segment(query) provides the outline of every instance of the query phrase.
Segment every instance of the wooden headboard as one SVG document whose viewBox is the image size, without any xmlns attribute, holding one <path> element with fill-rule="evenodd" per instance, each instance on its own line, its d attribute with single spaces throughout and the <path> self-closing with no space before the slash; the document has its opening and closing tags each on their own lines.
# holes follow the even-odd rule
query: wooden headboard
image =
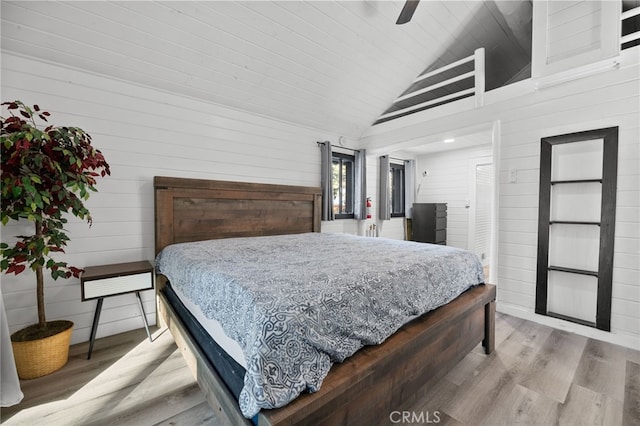
<svg viewBox="0 0 640 426">
<path fill-rule="evenodd" d="M 155 250 L 156 254 L 168 244 L 222 238 L 273 235 L 311 232 L 320 232 L 321 190 L 315 187 L 307 187 L 180 178 L 155 176 L 154 181 L 155 205 Z"/>
</svg>

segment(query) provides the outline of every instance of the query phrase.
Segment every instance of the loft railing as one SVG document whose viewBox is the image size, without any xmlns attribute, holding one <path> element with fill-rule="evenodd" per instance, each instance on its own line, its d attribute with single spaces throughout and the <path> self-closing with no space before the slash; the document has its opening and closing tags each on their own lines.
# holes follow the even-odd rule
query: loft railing
<svg viewBox="0 0 640 426">
<path fill-rule="evenodd" d="M 432 107 L 438 106 L 472 96 L 475 96 L 475 107 L 484 106 L 485 80 L 485 55 L 484 48 L 476 49 L 474 54 L 445 66 L 419 76 L 412 82 L 412 86 L 422 81 L 439 75 L 462 65 L 473 62 L 473 71 L 465 72 L 461 71 L 458 75 L 437 83 L 402 95 L 395 100 L 389 110 L 378 118 L 374 124 L 378 124 L 405 115 Z M 620 19 L 620 50 L 639 45 L 640 41 L 640 30 L 637 30 L 640 13 L 640 6 L 621 12 Z M 460 90 L 437 97 L 434 93 L 431 97 L 428 93 L 433 93 L 437 90 L 472 77 L 474 81 L 473 87 Z M 412 102 L 406 102 L 421 95 L 428 100 L 423 102 L 417 99 Z M 396 104 L 401 102 L 410 105 L 405 107 Z M 394 106 L 398 109 L 393 110 Z"/>
<path fill-rule="evenodd" d="M 625 21 L 633 18 L 640 15 L 640 6 L 627 10 L 621 14 L 621 28 L 624 28 Z M 625 49 L 624 45 L 626 44 L 640 39 L 640 31 L 635 31 L 625 35 L 621 35 L 620 41 L 621 49 Z"/>
<path fill-rule="evenodd" d="M 472 77 L 474 78 L 474 84 L 472 88 L 462 90 L 432 99 L 400 109 L 383 114 L 377 119 L 380 121 L 402 115 L 431 106 L 451 102 L 470 95 L 474 95 L 476 108 L 484 104 L 485 81 L 485 55 L 484 48 L 480 48 L 475 50 L 474 54 L 445 66 L 419 76 L 411 83 L 413 84 L 455 68 L 470 62 L 474 62 L 474 67 L 473 71 L 467 72 L 437 83 L 400 96 L 394 101 L 394 105 L 399 102 L 415 97 Z"/>
</svg>

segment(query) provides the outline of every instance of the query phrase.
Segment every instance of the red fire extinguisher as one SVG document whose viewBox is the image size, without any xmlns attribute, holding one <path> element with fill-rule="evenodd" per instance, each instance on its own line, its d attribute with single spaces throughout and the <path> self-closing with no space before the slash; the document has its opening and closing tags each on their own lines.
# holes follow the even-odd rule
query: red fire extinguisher
<svg viewBox="0 0 640 426">
<path fill-rule="evenodd" d="M 372 218 L 371 209 L 372 205 L 371 198 L 369 197 L 367 197 L 366 202 L 366 217 L 367 219 L 371 219 Z"/>
</svg>

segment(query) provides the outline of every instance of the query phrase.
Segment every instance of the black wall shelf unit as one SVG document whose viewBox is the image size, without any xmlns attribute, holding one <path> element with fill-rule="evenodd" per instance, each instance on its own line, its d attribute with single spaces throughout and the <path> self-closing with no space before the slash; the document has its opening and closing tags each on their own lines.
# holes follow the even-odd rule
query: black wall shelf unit
<svg viewBox="0 0 640 426">
<path fill-rule="evenodd" d="M 542 138 L 541 143 L 538 230 L 538 250 L 536 284 L 536 300 L 535 313 L 561 319 L 607 331 L 611 329 L 611 305 L 615 225 L 618 148 L 618 127 L 605 128 Z M 549 272 L 557 272 L 589 277 L 597 280 L 595 316 L 594 321 L 583 318 L 579 318 L 549 310 Z M 566 227 L 581 226 L 599 228 L 598 237 L 597 270 L 584 269 L 571 266 L 550 264 L 550 229 L 555 226 Z M 554 149 L 562 145 L 596 141 L 602 141 L 602 171 L 585 170 L 585 179 L 579 177 L 559 178 L 553 176 L 552 162 Z M 567 185 L 597 185 L 599 189 L 591 191 L 600 197 L 600 221 L 580 218 L 552 218 L 552 199 L 560 200 L 562 196 L 557 193 L 552 197 L 553 192 Z M 593 172 L 601 172 L 601 176 L 594 179 Z"/>
</svg>

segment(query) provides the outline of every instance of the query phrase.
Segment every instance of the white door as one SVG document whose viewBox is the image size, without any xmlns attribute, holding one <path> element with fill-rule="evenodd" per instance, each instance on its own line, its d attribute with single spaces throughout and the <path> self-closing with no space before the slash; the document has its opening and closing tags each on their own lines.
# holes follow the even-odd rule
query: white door
<svg viewBox="0 0 640 426">
<path fill-rule="evenodd" d="M 489 265 L 490 260 L 492 225 L 493 179 L 493 166 L 491 157 L 487 157 L 470 160 L 469 204 L 468 243 L 468 249 L 474 252 L 478 256 L 485 267 Z"/>
</svg>

